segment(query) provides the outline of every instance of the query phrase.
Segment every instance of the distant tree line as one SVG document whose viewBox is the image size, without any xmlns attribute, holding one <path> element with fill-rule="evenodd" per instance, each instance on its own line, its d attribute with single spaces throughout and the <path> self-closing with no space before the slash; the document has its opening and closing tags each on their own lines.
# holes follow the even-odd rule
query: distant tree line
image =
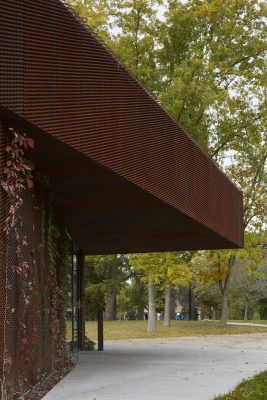
<svg viewBox="0 0 267 400">
<path fill-rule="evenodd" d="M 186 317 L 198 318 L 194 309 L 198 307 L 200 318 L 215 319 L 221 319 L 221 323 L 225 326 L 228 316 L 228 301 L 229 303 L 229 316 L 233 319 L 254 319 L 267 318 L 267 240 L 266 235 L 250 233 L 246 239 L 246 245 L 244 249 L 233 251 L 233 265 L 229 266 L 229 251 L 170 252 L 103 256 L 86 256 L 86 319 L 96 319 L 99 311 L 104 311 L 104 320 L 127 319 L 145 319 L 146 307 L 148 312 L 148 331 L 152 332 L 156 330 L 157 313 L 162 314 L 164 321 L 164 326 L 170 326 L 171 320 L 175 318 L 177 313 L 177 306 L 181 307 L 180 313 Z M 233 269 L 231 273 L 231 284 L 224 282 L 229 274 L 229 268 Z"/>
</svg>

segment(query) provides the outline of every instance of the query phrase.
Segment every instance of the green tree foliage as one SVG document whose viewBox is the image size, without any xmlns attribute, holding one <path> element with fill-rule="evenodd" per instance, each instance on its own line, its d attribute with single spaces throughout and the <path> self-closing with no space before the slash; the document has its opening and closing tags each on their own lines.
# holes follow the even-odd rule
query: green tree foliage
<svg viewBox="0 0 267 400">
<path fill-rule="evenodd" d="M 261 314 L 261 305 L 262 299 L 266 301 L 267 287 L 267 265 L 264 263 L 254 271 L 251 271 L 249 267 L 249 262 L 244 261 L 238 264 L 232 276 L 230 293 L 229 294 L 229 318 L 234 319 L 253 319 L 256 313 Z"/>
<path fill-rule="evenodd" d="M 214 319 L 214 320 L 218 318 L 220 314 L 221 308 L 221 295 L 218 288 L 218 284 L 212 280 L 204 280 L 202 277 L 195 279 L 196 287 L 194 290 L 194 298 L 195 302 L 201 309 L 201 313 L 203 318 Z"/>
<path fill-rule="evenodd" d="M 227 172 L 233 180 L 237 182 L 242 189 L 243 195 L 244 227 L 249 230 L 260 232 L 264 230 L 267 219 L 267 176 L 266 172 L 267 148 L 267 129 L 265 134 L 255 143 L 241 143 L 242 150 L 239 151 L 235 156 L 234 162 L 227 168 Z"/>
<path fill-rule="evenodd" d="M 184 3 L 178 0 L 168 1 L 169 6 L 166 15 L 166 21 L 160 32 L 161 36 L 160 63 L 165 84 L 160 96 L 163 103 L 175 118 L 205 147 L 209 150 L 212 156 L 218 157 L 223 151 L 231 149 L 240 141 L 240 137 L 250 141 L 249 131 L 257 128 L 263 119 L 263 114 L 265 97 L 264 82 L 264 69 L 267 44 L 264 17 L 266 13 L 266 4 L 258 0 L 223 1 L 217 0 L 190 0 Z"/>
<path fill-rule="evenodd" d="M 128 278 L 130 273 L 127 256 L 122 255 L 109 255 L 107 256 L 87 256 L 85 260 L 85 280 L 86 284 L 85 288 L 86 302 L 86 308 L 87 318 L 92 319 L 96 318 L 97 311 L 105 310 L 108 299 L 108 294 L 111 292 L 117 294 L 118 291 Z"/>
<path fill-rule="evenodd" d="M 217 284 L 221 298 L 221 322 L 224 326 L 226 324 L 228 308 L 228 298 L 230 286 L 230 281 L 234 267 L 239 263 L 246 264 L 246 273 L 247 279 L 260 279 L 266 255 L 265 247 L 266 245 L 266 237 L 252 233 L 246 235 L 244 249 L 231 251 L 231 255 L 229 258 L 229 251 L 225 250 L 216 250 L 200 252 L 194 258 L 193 263 L 195 272 L 198 276 L 200 286 L 202 281 L 205 286 L 209 282 L 213 282 Z"/>
<path fill-rule="evenodd" d="M 152 253 L 134 254 L 129 256 L 130 264 L 140 275 L 142 280 L 147 284 L 148 284 L 150 278 L 153 277 L 155 284 L 159 284 L 166 288 L 171 287 L 176 287 L 182 285 L 187 285 L 190 281 L 191 277 L 191 273 L 189 269 L 189 264 L 184 259 L 184 253 L 174 252 L 165 252 Z"/>
<path fill-rule="evenodd" d="M 73 9 L 95 34 L 105 42 L 109 44 L 110 36 L 109 32 L 110 20 L 110 15 L 111 11 L 107 0 L 67 0 L 68 5 Z"/>
<path fill-rule="evenodd" d="M 114 21 L 116 25 L 117 31 L 112 34 L 112 49 L 122 62 L 127 66 L 137 79 L 149 89 L 155 92 L 160 78 L 158 73 L 156 61 L 156 53 L 158 32 L 159 28 L 156 11 L 158 6 L 163 2 L 159 0 L 116 0 L 111 2 L 115 11 L 114 16 Z"/>
<path fill-rule="evenodd" d="M 147 296 L 147 291 L 144 282 L 142 281 L 137 273 L 133 273 L 131 278 L 121 289 L 118 295 L 117 302 L 117 313 L 120 318 L 144 320 L 144 309 L 147 305 L 148 301 Z"/>
<path fill-rule="evenodd" d="M 187 285 L 191 279 L 191 275 L 189 265 L 186 261 L 187 253 L 167 252 L 163 253 L 154 253 L 136 254 L 130 255 L 130 263 L 133 269 L 135 269 L 140 275 L 143 280 L 147 285 L 149 290 L 149 294 L 155 295 L 155 290 L 154 285 L 159 285 L 166 289 L 165 296 L 165 325 L 170 326 L 170 304 L 171 288 L 183 285 Z M 151 301 L 153 305 L 153 309 L 151 308 L 149 313 L 148 330 L 154 331 L 155 329 L 156 318 L 155 320 L 156 304 L 155 299 L 151 299 L 149 295 L 149 302 Z M 152 317 L 154 322 L 150 324 L 151 320 Z M 166 307 L 166 303 L 168 303 L 168 307 Z"/>
</svg>

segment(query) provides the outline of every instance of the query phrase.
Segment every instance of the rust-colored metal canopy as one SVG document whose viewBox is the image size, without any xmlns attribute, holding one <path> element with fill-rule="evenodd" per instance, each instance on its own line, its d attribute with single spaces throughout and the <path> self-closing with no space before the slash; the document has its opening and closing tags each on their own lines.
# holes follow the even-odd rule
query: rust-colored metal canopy
<svg viewBox="0 0 267 400">
<path fill-rule="evenodd" d="M 70 233 L 84 252 L 90 254 L 241 247 L 243 243 L 242 194 L 190 137 L 162 108 L 116 59 L 69 10 L 60 0 L 7 0 L 0 0 L 1 7 L 0 22 L 0 118 L 5 124 L 22 130 L 35 139 L 35 148 L 31 156 L 37 167 L 49 175 L 51 182 L 50 188 L 57 213 L 66 223 Z"/>
</svg>

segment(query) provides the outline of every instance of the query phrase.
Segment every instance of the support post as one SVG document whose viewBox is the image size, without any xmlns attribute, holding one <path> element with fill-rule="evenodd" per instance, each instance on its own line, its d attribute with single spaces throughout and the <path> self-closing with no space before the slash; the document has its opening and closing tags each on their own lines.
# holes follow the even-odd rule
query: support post
<svg viewBox="0 0 267 400">
<path fill-rule="evenodd" d="M 84 256 L 81 251 L 79 251 L 77 260 L 78 264 L 78 275 L 79 305 L 78 326 L 78 346 L 79 350 L 84 350 L 85 348 L 85 294 L 84 263 Z"/>
<path fill-rule="evenodd" d="M 103 351 L 104 349 L 104 343 L 103 326 L 103 311 L 101 310 L 102 311 L 98 311 L 97 315 L 98 329 L 98 351 Z"/>
</svg>

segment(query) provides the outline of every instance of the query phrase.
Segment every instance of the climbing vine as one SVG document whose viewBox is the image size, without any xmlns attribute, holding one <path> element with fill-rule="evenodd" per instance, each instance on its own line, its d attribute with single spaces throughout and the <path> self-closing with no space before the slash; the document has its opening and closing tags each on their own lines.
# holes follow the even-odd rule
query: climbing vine
<svg viewBox="0 0 267 400">
<path fill-rule="evenodd" d="M 72 361 L 69 357 L 68 350 L 68 346 L 66 342 L 66 319 L 67 295 L 65 285 L 65 277 L 66 273 L 65 268 L 65 259 L 68 252 L 68 240 L 63 230 L 58 229 L 54 217 L 53 210 L 50 203 L 48 211 L 48 225 L 47 229 L 48 233 L 48 248 L 49 262 L 48 283 L 50 299 L 50 321 L 49 325 L 50 329 L 51 346 L 51 350 L 53 354 L 54 365 L 53 368 L 56 373 L 64 374 L 68 369 Z M 60 279 L 58 272 L 60 269 Z"/>
<path fill-rule="evenodd" d="M 34 148 L 34 141 L 26 135 L 20 133 L 13 129 L 9 129 L 8 136 L 8 144 L 5 149 L 6 153 L 6 163 L 1 173 L 0 185 L 6 196 L 6 217 L 4 223 L 4 229 L 7 247 L 4 269 L 5 288 L 3 337 L 4 347 L 2 358 L 1 399 L 6 400 L 13 398 L 20 399 L 40 399 L 47 389 L 57 382 L 69 369 L 74 362 L 68 353 L 66 342 L 65 314 L 66 310 L 66 289 L 64 285 L 64 256 L 66 249 L 64 235 L 64 230 L 58 228 L 55 222 L 51 201 L 44 201 L 42 206 L 33 206 L 32 213 L 41 220 L 39 228 L 32 226 L 33 234 L 40 241 L 33 245 L 29 229 L 31 225 L 23 217 L 23 204 L 26 199 L 26 209 L 33 200 L 28 201 L 36 195 L 32 191 L 32 197 L 27 197 L 28 190 L 33 188 L 34 182 L 43 187 L 48 183 L 48 178 L 41 173 L 34 170 L 31 162 L 27 158 L 27 151 Z M 38 384 L 25 394 L 25 388 L 30 388 L 27 379 L 27 366 L 31 367 L 35 361 L 35 349 L 40 333 L 38 329 L 38 321 L 47 322 L 47 333 L 49 337 L 50 345 L 49 357 L 51 361 L 51 369 L 49 373 L 42 373 L 41 366 L 36 366 L 36 374 L 38 374 Z M 8 328 L 15 313 L 18 318 L 17 335 L 17 357 L 16 362 L 18 377 L 17 393 L 8 393 L 7 378 L 14 362 L 8 344 Z M 15 309 L 9 303 L 13 281 L 11 282 L 11 276 L 15 276 L 19 298 Z M 44 285 L 41 294 L 38 274 L 44 277 Z M 44 270 L 39 272 L 42 264 Z M 33 232 L 38 229 L 39 235 Z M 43 309 L 39 309 L 42 301 Z"/>
<path fill-rule="evenodd" d="M 29 305 L 29 298 L 31 289 L 31 283 L 26 281 L 29 273 L 29 266 L 27 261 L 23 260 L 22 253 L 22 248 L 27 245 L 26 237 L 21 237 L 20 232 L 21 220 L 19 214 L 19 210 L 23 203 L 22 194 L 26 187 L 32 187 L 33 183 L 31 179 L 31 168 L 25 156 L 25 151 L 34 147 L 34 141 L 30 138 L 23 134 L 20 134 L 13 129 L 9 129 L 8 145 L 6 147 L 6 164 L 2 172 L 1 186 L 6 194 L 7 211 L 4 229 L 8 244 L 9 237 L 13 232 L 16 243 L 15 252 L 16 262 L 12 267 L 15 273 L 24 276 L 24 284 L 22 288 L 25 306 Z M 6 377 L 11 368 L 12 360 L 7 347 L 7 329 L 9 322 L 10 314 L 16 310 L 10 309 L 8 302 L 8 298 L 11 287 L 9 280 L 9 270 L 10 266 L 7 259 L 5 265 L 5 299 L 4 310 L 3 333 L 3 350 L 1 386 L 1 398 L 4 399 L 7 397 L 6 386 Z M 19 328 L 20 335 L 22 339 L 21 343 L 20 354 L 22 355 L 25 348 L 25 336 L 24 327 L 22 324 Z"/>
<path fill-rule="evenodd" d="M 30 175 L 31 168 L 25 156 L 25 151 L 34 147 L 34 141 L 25 135 L 20 134 L 10 127 L 9 132 L 11 137 L 10 142 L 6 147 L 7 159 L 6 165 L 3 170 L 3 178 L 1 181 L 1 186 L 7 195 L 9 207 L 7 216 L 5 222 L 5 228 L 6 235 L 9 235 L 11 229 L 14 228 L 17 233 L 16 224 L 18 220 L 18 211 L 23 203 L 22 193 L 26 186 L 31 187 L 34 185 Z"/>
</svg>

